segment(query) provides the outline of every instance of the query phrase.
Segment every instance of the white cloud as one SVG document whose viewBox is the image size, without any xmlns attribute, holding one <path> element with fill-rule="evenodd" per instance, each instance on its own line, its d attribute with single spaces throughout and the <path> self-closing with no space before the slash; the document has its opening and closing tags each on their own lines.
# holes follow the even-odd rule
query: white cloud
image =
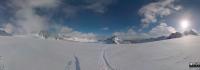
<svg viewBox="0 0 200 70">
<path fill-rule="evenodd" d="M 153 28 L 153 29 L 146 33 L 139 32 L 135 31 L 132 29 L 128 29 L 128 31 L 126 32 L 116 32 L 112 34 L 116 36 L 117 36 L 122 39 L 125 40 L 133 40 L 142 39 L 153 38 L 163 36 L 168 36 L 172 33 L 175 33 L 176 31 L 176 29 L 170 26 L 169 26 L 165 23 L 160 23 L 160 24 Z"/>
<path fill-rule="evenodd" d="M 133 30 L 134 29 L 130 29 L 126 32 L 117 32 L 113 33 L 113 35 L 118 36 L 120 39 L 125 40 L 131 40 L 144 39 L 149 38 L 149 35 L 145 33 L 139 33 Z"/>
<path fill-rule="evenodd" d="M 37 14 L 36 15 L 35 8 L 39 7 L 50 8 L 54 8 L 58 5 L 59 1 L 60 0 L 10 0 L 10 3 L 9 4 L 15 9 L 16 9 L 14 17 L 15 18 L 12 22 L 16 23 L 17 27 L 16 28 L 18 29 L 16 29 L 18 34 L 27 34 L 41 32 L 39 31 L 43 30 L 47 29 L 49 25 L 48 18 L 48 17 L 41 16 Z"/>
<path fill-rule="evenodd" d="M 169 26 L 165 23 L 159 23 L 161 24 L 157 26 L 152 29 L 148 34 L 152 37 L 157 37 L 164 36 L 168 36 L 172 33 L 175 33 L 176 31 L 176 29 L 170 26 Z"/>
<path fill-rule="evenodd" d="M 61 0 L 10 0 L 12 3 L 13 4 L 16 6 L 21 7 L 25 7 L 29 6 L 30 7 L 50 7 L 48 8 L 54 7 L 59 5 L 60 1 Z"/>
<path fill-rule="evenodd" d="M 74 31 L 68 34 L 69 36 L 71 34 L 72 37 L 83 38 L 92 39 L 96 38 L 96 35 L 92 33 L 83 33 L 76 31 Z M 66 35 L 67 35 L 67 34 L 66 33 Z"/>
<path fill-rule="evenodd" d="M 84 33 L 77 31 L 73 30 L 72 28 L 68 27 L 64 26 L 66 27 L 61 26 L 57 26 L 58 29 L 56 29 L 60 31 L 58 33 L 61 37 L 62 35 L 65 39 L 70 40 L 84 42 L 96 42 L 98 40 L 97 35 L 96 35 L 93 33 Z"/>
<path fill-rule="evenodd" d="M 77 31 L 73 31 L 69 33 L 67 33 L 64 35 L 66 39 L 69 40 L 77 41 L 82 42 L 97 42 L 98 40 L 96 35 L 92 33 L 82 33 Z M 67 37 L 68 38 L 66 38 L 66 37 Z"/>
<path fill-rule="evenodd" d="M 50 20 L 49 17 L 45 16 L 40 16 L 42 15 L 37 14 L 35 8 L 41 8 L 39 7 L 46 8 L 55 8 L 59 7 L 62 3 L 61 4 L 61 0 L 10 0 L 8 4 L 13 7 L 14 10 L 15 8 L 14 20 L 12 22 L 16 23 L 16 32 L 20 34 L 25 34 L 36 33 L 42 30 L 48 30 L 48 29 L 52 22 L 48 21 Z M 67 18 L 71 18 L 72 17 L 82 10 L 90 10 L 95 12 L 104 13 L 108 5 L 112 4 L 114 0 L 84 0 L 83 2 L 88 4 L 84 5 L 75 5 L 67 4 L 66 2 L 66 7 L 61 10 L 65 12 L 64 16 L 65 15 Z"/>
<path fill-rule="evenodd" d="M 65 14 L 64 14 L 66 18 L 72 18 L 76 16 L 82 11 L 88 10 L 89 11 L 99 14 L 103 14 L 107 11 L 108 7 L 107 9 L 108 6 L 113 4 L 117 2 L 117 0 L 81 0 L 82 3 L 85 3 L 80 5 L 67 4 L 63 5 L 66 6 L 62 9 Z"/>
<path fill-rule="evenodd" d="M 101 28 L 101 30 L 109 30 L 109 28 L 108 27 L 105 27 Z"/>
<path fill-rule="evenodd" d="M 91 3 L 85 7 L 87 8 L 85 9 L 89 9 L 95 11 L 93 12 L 101 13 L 105 13 L 106 9 L 107 11 L 107 6 L 108 6 L 116 2 L 116 0 L 86 0 L 84 1 Z"/>
<path fill-rule="evenodd" d="M 61 0 L 10 0 L 10 1 L 9 5 L 13 7 L 15 10 L 14 16 L 14 20 L 11 21 L 15 23 L 16 23 L 14 27 L 12 24 L 6 24 L 3 28 L 6 32 L 11 33 L 22 34 L 26 34 L 39 33 L 40 31 L 47 30 L 51 28 L 57 29 L 54 35 L 56 35 L 58 33 L 66 36 L 70 36 L 72 38 L 76 40 L 85 41 L 83 42 L 90 41 L 97 41 L 97 36 L 93 33 L 83 33 L 78 31 L 72 30 L 74 29 L 66 26 L 63 26 L 56 23 L 54 24 L 56 25 L 50 24 L 54 22 L 50 22 L 48 17 L 42 16 L 38 14 L 35 12 L 35 8 L 39 7 L 46 8 L 55 8 L 59 5 Z M 64 8 L 67 15 L 67 17 L 72 15 L 76 15 L 77 12 L 80 11 L 80 7 L 74 6 L 70 6 L 70 5 L 65 8 Z M 99 0 L 95 1 L 98 2 L 98 1 Z M 91 4 L 93 4 L 92 2 Z"/>
<path fill-rule="evenodd" d="M 63 9 L 65 17 L 68 18 L 73 18 L 74 16 L 78 16 L 77 15 L 80 11 L 81 9 L 79 7 L 75 6 L 68 5 Z"/>
<path fill-rule="evenodd" d="M 173 13 L 171 12 L 178 11 L 183 8 L 179 5 L 175 5 L 175 3 L 173 3 L 177 0 L 157 0 L 159 1 L 155 2 L 149 4 L 142 7 L 139 11 L 140 16 L 144 17 L 141 19 L 141 21 L 144 25 L 148 25 L 150 23 L 159 21 L 157 19 L 157 17 L 162 17 L 167 16 L 171 14 Z"/>
<path fill-rule="evenodd" d="M 96 3 L 92 4 L 86 7 L 86 8 L 94 11 L 95 12 L 100 13 L 104 13 L 106 9 L 101 3 Z"/>
<path fill-rule="evenodd" d="M 30 2 L 27 2 L 33 7 L 39 7 L 37 6 L 44 7 L 54 7 L 59 5 L 60 1 L 61 0 L 26 0 Z"/>
<path fill-rule="evenodd" d="M 13 24 L 8 23 L 6 25 L 5 23 L 3 30 L 4 28 L 4 31 L 11 34 L 15 32 L 15 26 L 11 25 Z"/>
<path fill-rule="evenodd" d="M 15 16 L 17 19 L 15 22 L 22 28 L 19 28 L 20 32 L 20 33 L 25 34 L 36 33 L 47 28 L 48 27 L 48 23 L 47 18 L 37 15 L 35 13 L 32 8 L 24 8 L 22 9 L 18 11 L 17 11 Z"/>
<path fill-rule="evenodd" d="M 68 27 L 61 27 L 59 34 L 60 33 L 65 33 L 63 34 L 69 33 L 73 31 L 73 29 Z"/>
<path fill-rule="evenodd" d="M 10 6 L 12 6 L 12 9 L 15 9 L 14 21 L 11 22 L 17 23 L 20 29 L 16 29 L 21 33 L 30 33 L 39 31 L 47 28 L 50 22 L 48 17 L 46 17 L 39 15 L 35 12 L 35 8 L 41 7 L 44 8 L 55 8 L 60 6 L 63 5 L 62 0 L 9 0 L 9 3 L 6 3 Z M 79 6 L 81 5 L 75 5 L 66 3 L 65 6 L 62 11 L 66 13 L 64 15 L 68 18 L 74 17 L 72 16 L 79 14 L 77 13 L 83 10 L 89 10 L 100 13 L 104 13 L 105 12 L 108 5 L 112 4 L 115 0 L 83 0 L 82 2 L 86 4 Z"/>
</svg>

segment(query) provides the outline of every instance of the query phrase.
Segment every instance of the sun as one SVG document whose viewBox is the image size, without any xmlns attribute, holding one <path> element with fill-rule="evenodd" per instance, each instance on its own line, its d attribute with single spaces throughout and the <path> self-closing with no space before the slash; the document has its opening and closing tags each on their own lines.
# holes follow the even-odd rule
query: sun
<svg viewBox="0 0 200 70">
<path fill-rule="evenodd" d="M 190 25 L 189 26 L 190 21 L 186 19 L 184 19 L 180 21 L 180 25 L 182 29 L 186 30 Z"/>
</svg>

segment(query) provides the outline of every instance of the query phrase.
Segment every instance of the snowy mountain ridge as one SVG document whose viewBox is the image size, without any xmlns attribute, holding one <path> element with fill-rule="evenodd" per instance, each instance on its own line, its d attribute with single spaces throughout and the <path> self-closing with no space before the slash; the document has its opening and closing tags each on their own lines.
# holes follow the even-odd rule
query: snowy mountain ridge
<svg viewBox="0 0 200 70">
<path fill-rule="evenodd" d="M 106 39 L 104 42 L 108 44 L 127 44 L 142 43 L 151 42 L 165 40 L 169 39 L 180 38 L 186 36 L 192 36 L 190 35 L 194 36 L 198 36 L 200 34 L 196 31 L 192 30 L 186 30 L 188 31 L 184 31 L 183 33 L 178 32 L 172 33 L 168 36 L 163 36 L 152 38 L 141 39 L 127 40 L 123 40 L 121 39 L 117 36 L 111 36 L 111 37 Z"/>
</svg>

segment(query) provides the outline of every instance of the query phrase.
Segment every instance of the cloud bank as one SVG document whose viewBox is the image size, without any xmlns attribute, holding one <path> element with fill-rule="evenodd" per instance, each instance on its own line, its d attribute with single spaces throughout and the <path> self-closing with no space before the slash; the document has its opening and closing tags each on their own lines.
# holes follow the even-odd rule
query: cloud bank
<svg viewBox="0 0 200 70">
<path fill-rule="evenodd" d="M 70 40 L 84 42 L 94 42 L 98 41 L 97 35 L 93 33 L 84 33 L 77 31 L 76 31 L 69 27 L 59 27 L 60 29 L 58 33 L 59 35 L 67 40 Z"/>
<path fill-rule="evenodd" d="M 148 32 L 146 33 L 138 32 L 132 29 L 128 29 L 128 31 L 126 32 L 117 32 L 113 33 L 113 35 L 118 36 L 120 39 L 125 40 L 137 40 L 150 38 L 154 38 L 164 36 L 168 36 L 172 33 L 175 33 L 176 31 L 176 29 L 170 26 L 169 26 L 165 23 L 161 23 L 155 27 Z"/>
<path fill-rule="evenodd" d="M 152 29 L 148 34 L 152 37 L 157 37 L 164 36 L 168 36 L 172 33 L 175 33 L 176 31 L 176 29 L 170 26 L 169 26 L 165 23 L 160 23 L 160 24 Z"/>
<path fill-rule="evenodd" d="M 136 32 L 136 31 L 132 29 L 128 29 L 128 31 L 124 32 L 115 32 L 112 34 L 118 37 L 123 40 L 136 40 L 149 38 L 149 35 L 146 33 L 142 33 Z"/>
</svg>

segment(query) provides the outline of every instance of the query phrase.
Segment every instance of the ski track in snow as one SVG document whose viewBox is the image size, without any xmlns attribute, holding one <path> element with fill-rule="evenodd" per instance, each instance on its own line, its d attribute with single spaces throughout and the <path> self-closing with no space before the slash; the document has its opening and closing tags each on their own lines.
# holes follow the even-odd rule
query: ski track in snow
<svg viewBox="0 0 200 70">
<path fill-rule="evenodd" d="M 3 57 L 1 55 L 0 58 L 0 70 L 5 70 L 5 65 L 3 61 Z"/>
<path fill-rule="evenodd" d="M 110 47 L 102 47 L 104 48 L 100 48 L 102 49 L 100 53 L 99 59 L 99 63 L 100 69 L 98 70 L 117 70 L 113 68 L 110 64 L 107 58 L 108 58 L 106 55 L 106 50 Z M 81 70 L 80 65 L 80 64 L 79 60 L 77 56 L 74 56 L 73 59 L 68 62 L 66 67 L 65 70 Z"/>
<path fill-rule="evenodd" d="M 79 60 L 77 56 L 74 56 L 72 60 L 68 62 L 66 68 L 65 66 L 65 70 L 81 70 L 80 65 L 80 64 Z"/>
<path fill-rule="evenodd" d="M 100 67 L 100 70 L 115 70 L 109 63 L 109 62 L 106 55 L 106 49 L 109 47 L 103 47 L 102 51 L 101 49 L 101 54 L 99 58 L 100 59 L 99 63 Z"/>
<path fill-rule="evenodd" d="M 79 59 L 75 56 L 74 55 L 75 60 L 76 70 L 81 70 L 80 65 Z"/>
</svg>

